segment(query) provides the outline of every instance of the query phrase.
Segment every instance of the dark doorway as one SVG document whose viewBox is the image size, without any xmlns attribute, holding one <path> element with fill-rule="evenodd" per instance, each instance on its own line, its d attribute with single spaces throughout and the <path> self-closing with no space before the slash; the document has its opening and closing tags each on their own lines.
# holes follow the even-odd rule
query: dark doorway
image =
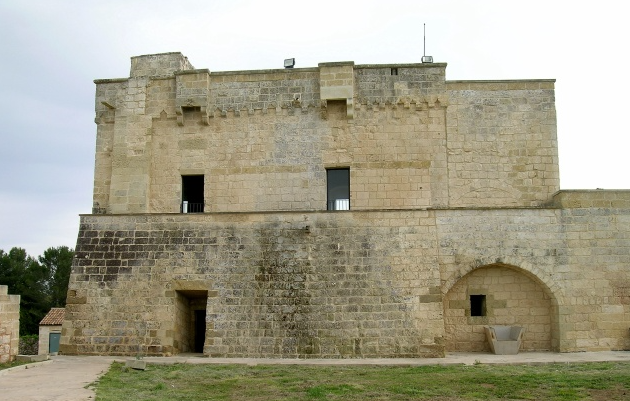
<svg viewBox="0 0 630 401">
<path fill-rule="evenodd" d="M 182 178 L 182 204 L 181 209 L 182 213 L 204 213 L 204 175 L 184 175 Z"/>
<path fill-rule="evenodd" d="M 208 290 L 203 290 L 193 289 L 187 290 L 175 290 L 174 342 L 174 353 L 180 353 L 197 352 L 202 353 L 204 345 L 206 332 L 206 311 L 208 299 Z"/>
<path fill-rule="evenodd" d="M 203 353 L 203 349 L 205 341 L 206 333 L 206 310 L 194 310 L 194 352 L 199 353 Z"/>
</svg>

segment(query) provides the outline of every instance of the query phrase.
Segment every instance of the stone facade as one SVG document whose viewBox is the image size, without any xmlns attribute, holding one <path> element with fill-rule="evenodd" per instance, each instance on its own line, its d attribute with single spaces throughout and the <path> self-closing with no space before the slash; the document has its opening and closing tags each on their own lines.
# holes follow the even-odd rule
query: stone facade
<svg viewBox="0 0 630 401">
<path fill-rule="evenodd" d="M 95 81 L 97 135 L 93 214 L 82 216 L 62 335 L 61 351 L 68 354 L 164 355 L 195 351 L 218 357 L 409 357 L 440 356 L 449 351 L 488 351 L 482 332 L 485 324 L 517 324 L 525 327 L 524 350 L 586 351 L 630 348 L 628 287 L 630 191 L 559 191 L 559 179 L 553 80 L 445 81 L 446 64 L 355 65 L 351 62 L 323 63 L 316 68 L 223 72 L 196 69 L 179 53 L 133 57 L 130 78 Z M 347 199 L 331 203 L 331 170 L 348 169 Z"/>
<path fill-rule="evenodd" d="M 19 323 L 20 301 L 20 295 L 8 295 L 8 286 L 4 285 L 0 285 L 0 363 L 6 363 L 15 360 L 19 350 Z"/>
</svg>

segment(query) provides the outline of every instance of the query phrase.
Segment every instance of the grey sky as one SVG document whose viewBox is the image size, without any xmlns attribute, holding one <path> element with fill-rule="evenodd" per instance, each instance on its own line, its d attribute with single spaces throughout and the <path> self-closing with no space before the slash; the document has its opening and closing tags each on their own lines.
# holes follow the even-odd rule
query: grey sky
<svg viewBox="0 0 630 401">
<path fill-rule="evenodd" d="M 272 1 L 146 1 L 0 0 L 0 119 L 0 248 L 6 251 L 17 245 L 35 257 L 51 246 L 75 246 L 79 213 L 90 213 L 96 126 L 94 122 L 94 79 L 128 77 L 131 56 L 181 50 L 196 68 L 207 68 L 214 71 L 282 68 L 283 58 L 296 57 L 296 68 L 316 66 L 320 62 L 351 60 L 358 64 L 419 62 L 423 52 L 422 24 L 427 23 L 427 53 L 437 62 L 447 62 L 447 80 L 555 78 L 561 179 L 562 189 L 595 188 L 630 188 L 628 147 L 629 127 L 622 121 L 627 114 L 625 96 L 630 90 L 626 64 L 626 42 L 630 35 L 621 1 L 451 1 Z"/>
</svg>

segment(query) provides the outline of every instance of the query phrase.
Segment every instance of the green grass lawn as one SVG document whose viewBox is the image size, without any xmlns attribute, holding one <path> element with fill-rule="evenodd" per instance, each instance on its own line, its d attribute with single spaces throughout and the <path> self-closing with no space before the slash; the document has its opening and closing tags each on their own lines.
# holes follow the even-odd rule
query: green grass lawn
<svg viewBox="0 0 630 401">
<path fill-rule="evenodd" d="M 148 365 L 146 372 L 126 369 L 123 364 L 116 364 L 95 384 L 97 401 L 142 400 L 232 400 L 435 400 L 444 401 L 467 400 L 594 400 L 602 401 L 630 400 L 630 363 L 590 363 L 586 364 L 555 364 L 535 366 L 501 366 L 497 365 L 397 367 L 385 366 L 329 366 L 261 365 L 257 366 L 235 365 L 198 365 L 186 364 L 164 365 Z"/>
</svg>

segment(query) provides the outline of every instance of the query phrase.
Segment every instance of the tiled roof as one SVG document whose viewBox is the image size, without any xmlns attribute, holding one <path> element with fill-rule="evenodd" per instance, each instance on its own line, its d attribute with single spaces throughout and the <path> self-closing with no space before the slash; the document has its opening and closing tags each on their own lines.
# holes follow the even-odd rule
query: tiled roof
<svg viewBox="0 0 630 401">
<path fill-rule="evenodd" d="M 62 325 L 64 319 L 65 313 L 65 308 L 52 308 L 48 313 L 42 320 L 39 325 L 49 326 L 50 325 Z"/>
</svg>

